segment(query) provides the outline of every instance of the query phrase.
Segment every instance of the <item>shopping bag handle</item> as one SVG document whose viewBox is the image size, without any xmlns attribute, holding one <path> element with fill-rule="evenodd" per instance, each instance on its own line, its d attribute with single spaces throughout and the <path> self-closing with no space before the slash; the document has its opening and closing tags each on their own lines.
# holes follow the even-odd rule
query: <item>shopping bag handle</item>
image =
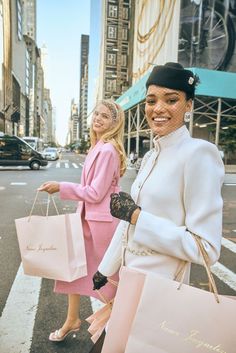
<svg viewBox="0 0 236 353">
<path fill-rule="evenodd" d="M 51 196 L 48 192 L 47 204 L 46 217 L 48 217 L 50 201 L 52 200 L 53 202 L 53 204 L 55 208 L 57 215 L 59 215 L 59 212 L 57 207 L 53 196 Z M 33 211 L 35 207 L 36 202 L 39 194 L 39 190 L 36 191 L 35 199 L 34 199 L 32 207 L 30 212 L 28 221 L 30 221 Z"/>
<path fill-rule="evenodd" d="M 196 243 L 203 260 L 203 265 L 206 271 L 209 283 L 209 290 L 213 293 L 217 303 L 219 303 L 220 302 L 217 287 L 212 273 L 210 267 L 209 261 L 209 257 L 201 241 L 201 238 L 197 235 L 189 231 L 190 233 L 193 237 Z M 183 266 L 176 277 L 175 276 L 176 281 L 178 276 L 180 279 L 178 289 L 180 289 L 183 283 L 183 282 L 185 275 L 188 262 L 186 261 L 185 261 Z"/>
<path fill-rule="evenodd" d="M 96 290 L 96 291 L 100 297 L 102 302 L 105 302 L 103 303 L 108 304 L 109 302 L 109 300 L 103 295 L 105 294 L 102 294 L 100 290 Z M 116 287 L 118 286 L 118 282 L 115 281 L 109 278 L 108 277 L 108 282 L 112 284 Z"/>
</svg>

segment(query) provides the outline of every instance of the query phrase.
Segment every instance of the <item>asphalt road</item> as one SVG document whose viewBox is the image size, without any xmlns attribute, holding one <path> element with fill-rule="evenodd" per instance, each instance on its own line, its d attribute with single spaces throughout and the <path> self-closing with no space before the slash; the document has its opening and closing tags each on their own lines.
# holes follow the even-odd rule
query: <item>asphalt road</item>
<svg viewBox="0 0 236 353">
<path fill-rule="evenodd" d="M 1 198 L 0 227 L 0 347 L 0 353 L 50 353 L 54 352 L 61 353 L 67 352 L 74 353 L 88 353 L 92 345 L 87 330 L 88 324 L 84 322 L 80 331 L 75 338 L 70 337 L 64 342 L 57 344 L 49 342 L 48 336 L 51 331 L 60 327 L 66 315 L 67 301 L 66 296 L 53 293 L 53 281 L 26 276 L 22 273 L 21 262 L 15 228 L 14 220 L 28 215 L 32 205 L 37 187 L 46 180 L 51 180 L 79 182 L 84 157 L 71 153 L 65 153 L 59 161 L 51 162 L 48 167 L 37 171 L 33 171 L 26 168 L 0 168 L 0 194 Z M 236 262 L 235 251 L 236 222 L 235 218 L 236 198 L 236 174 L 226 175 L 225 184 L 223 188 L 224 208 L 224 241 L 220 260 L 214 271 L 218 289 L 221 294 L 235 295 L 236 289 Z M 202 288 L 207 288 L 207 279 L 201 267 L 193 265 L 190 283 Z M 130 168 L 122 179 L 121 183 L 123 191 L 129 191 L 136 172 Z M 62 201 L 55 198 L 60 212 L 75 212 L 76 202 Z M 84 319 L 91 314 L 93 310 L 90 299 L 83 297 L 81 305 L 82 309 L 81 315 Z M 47 196 L 42 192 L 38 205 L 39 209 L 45 209 Z"/>
</svg>

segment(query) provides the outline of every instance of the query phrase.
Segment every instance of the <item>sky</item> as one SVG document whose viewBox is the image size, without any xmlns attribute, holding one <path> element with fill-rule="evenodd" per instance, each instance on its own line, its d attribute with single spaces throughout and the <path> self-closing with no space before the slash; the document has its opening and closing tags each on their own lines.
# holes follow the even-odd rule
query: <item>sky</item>
<svg viewBox="0 0 236 353">
<path fill-rule="evenodd" d="M 49 88 L 52 102 L 52 106 L 56 108 L 56 136 L 59 143 L 64 145 L 68 128 L 68 121 L 70 114 L 70 109 L 71 101 L 74 97 L 76 104 L 79 100 L 80 60 L 80 48 L 81 34 L 89 34 L 90 24 L 90 0 L 37 0 L 37 44 L 40 49 L 45 45 L 47 49 L 45 76 L 46 80 L 46 88 Z"/>
</svg>

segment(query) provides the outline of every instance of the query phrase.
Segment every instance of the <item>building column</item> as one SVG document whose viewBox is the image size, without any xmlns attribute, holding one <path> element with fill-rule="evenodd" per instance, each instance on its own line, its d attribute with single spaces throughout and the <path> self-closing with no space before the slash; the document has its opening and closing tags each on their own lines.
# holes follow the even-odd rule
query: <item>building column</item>
<svg viewBox="0 0 236 353">
<path fill-rule="evenodd" d="M 189 131 L 191 138 L 193 135 L 193 128 L 194 112 L 194 99 L 192 103 L 191 114 L 189 124 Z"/>
<path fill-rule="evenodd" d="M 218 98 L 218 102 L 217 115 L 216 128 L 215 143 L 217 147 L 219 143 L 220 126 L 221 120 L 221 105 L 222 101 L 221 98 Z"/>
<path fill-rule="evenodd" d="M 137 123 L 136 127 L 137 125 L 136 134 L 136 153 L 139 157 L 139 137 L 140 121 L 140 104 L 138 104 L 137 107 Z"/>
<path fill-rule="evenodd" d="M 128 113 L 128 133 L 127 148 L 127 155 L 129 158 L 130 154 L 130 137 L 131 139 L 130 135 L 131 131 L 130 132 L 131 128 L 131 111 L 129 108 Z"/>
</svg>

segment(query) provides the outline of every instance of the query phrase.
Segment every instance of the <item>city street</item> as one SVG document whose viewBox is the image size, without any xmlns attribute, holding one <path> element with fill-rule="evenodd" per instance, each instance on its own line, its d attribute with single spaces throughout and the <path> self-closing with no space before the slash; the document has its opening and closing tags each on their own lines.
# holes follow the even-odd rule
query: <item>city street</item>
<svg viewBox="0 0 236 353">
<path fill-rule="evenodd" d="M 84 322 L 80 331 L 76 337 L 70 337 L 63 342 L 57 344 L 49 342 L 48 337 L 50 332 L 59 328 L 65 318 L 67 306 L 67 300 L 66 296 L 53 293 L 53 281 L 23 275 L 16 233 L 14 219 L 29 216 L 37 187 L 48 180 L 79 182 L 84 159 L 81 155 L 65 152 L 58 161 L 49 162 L 48 166 L 37 171 L 26 168 L 16 168 L 0 167 L 0 191 L 1 199 L 0 230 L 0 256 L 1 260 L 0 273 L 1 282 L 0 289 L 0 353 L 67 353 L 88 353 L 92 346 L 90 335 L 87 331 L 88 324 Z M 212 268 L 220 294 L 236 295 L 236 224 L 235 216 L 236 206 L 236 173 L 226 174 L 223 188 L 224 208 L 223 237 L 221 258 Z M 207 285 L 206 275 L 201 267 L 193 265 L 191 276 L 191 284 L 206 289 Z M 97 302 L 91 302 L 90 298 L 82 298 L 81 304 L 82 310 L 82 319 L 88 317 L 95 309 Z M 75 212 L 76 202 L 68 201 L 62 201 L 55 195 L 56 203 L 61 213 Z M 122 190 L 128 192 L 136 174 L 135 169 L 128 169 L 121 181 Z M 47 193 L 40 193 L 36 213 L 46 209 Z"/>
</svg>

